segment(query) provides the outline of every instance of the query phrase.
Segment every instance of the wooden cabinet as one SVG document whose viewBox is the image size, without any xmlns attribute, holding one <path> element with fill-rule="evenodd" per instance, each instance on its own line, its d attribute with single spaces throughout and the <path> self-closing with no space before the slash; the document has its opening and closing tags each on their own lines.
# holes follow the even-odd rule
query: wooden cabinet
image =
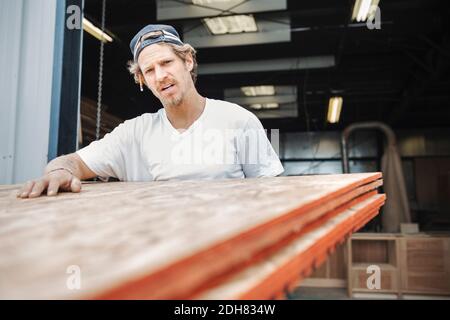
<svg viewBox="0 0 450 320">
<path fill-rule="evenodd" d="M 311 287 L 347 287 L 350 297 L 355 293 L 373 293 L 394 294 L 400 297 L 407 294 L 416 295 L 450 295 L 450 235 L 440 234 L 416 234 L 410 235 L 398 234 L 355 233 L 345 244 L 337 247 L 335 252 L 307 279 L 303 280 L 300 286 Z M 380 289 L 368 289 L 367 280 L 373 274 L 367 271 L 371 265 L 379 266 L 380 270 Z"/>
<path fill-rule="evenodd" d="M 402 275 L 401 273 L 402 291 L 406 293 L 450 294 L 450 238 L 440 237 L 442 238 L 428 237 L 401 237 L 399 240 Z"/>
<path fill-rule="evenodd" d="M 348 283 L 349 296 L 352 296 L 354 292 L 366 293 L 370 292 L 389 293 L 398 293 L 400 285 L 399 275 L 400 273 L 398 255 L 399 248 L 396 236 L 392 234 L 368 234 L 358 233 L 353 235 L 348 242 Z M 380 278 L 378 285 L 373 288 L 367 281 L 371 282 L 372 275 L 376 276 L 375 273 L 378 273 Z"/>
<path fill-rule="evenodd" d="M 450 237 L 443 235 L 432 235 L 422 234 L 412 235 L 355 233 L 347 242 L 348 258 L 347 262 L 348 270 L 348 290 L 350 297 L 355 293 L 393 293 L 398 295 L 411 294 L 450 295 Z M 375 288 L 368 286 L 367 282 L 372 273 L 368 267 L 377 266 L 380 272 L 380 286 Z"/>
</svg>

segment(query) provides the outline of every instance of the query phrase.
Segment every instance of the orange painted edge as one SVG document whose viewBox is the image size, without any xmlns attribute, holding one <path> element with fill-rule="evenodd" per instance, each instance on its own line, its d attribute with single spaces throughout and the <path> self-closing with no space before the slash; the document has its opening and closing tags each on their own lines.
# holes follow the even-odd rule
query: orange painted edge
<svg viewBox="0 0 450 320">
<path fill-rule="evenodd" d="M 194 292 L 186 299 L 201 299 L 201 295 L 203 292 L 215 287 L 226 281 L 240 271 L 267 258 L 303 235 L 317 228 L 330 219 L 346 210 L 367 199 L 379 193 L 375 189 L 354 199 L 346 203 L 324 215 L 317 220 L 307 225 L 299 231 L 290 234 L 280 241 L 256 254 L 249 260 L 229 270 L 220 276 L 206 283 Z"/>
<path fill-rule="evenodd" d="M 378 199 L 366 207 L 362 208 L 354 215 L 339 225 L 332 231 L 306 250 L 292 259 L 292 260 L 278 269 L 257 286 L 244 293 L 240 294 L 236 299 L 271 299 L 287 291 L 294 286 L 297 282 L 311 274 L 313 270 L 319 267 L 326 259 L 329 254 L 330 249 L 341 243 L 354 232 L 358 230 L 379 213 L 380 208 L 384 203 L 386 198 L 383 194 L 383 197 Z"/>
<path fill-rule="evenodd" d="M 278 218 L 256 227 L 225 241 L 212 246 L 191 256 L 180 260 L 175 263 L 150 274 L 135 280 L 129 281 L 105 292 L 94 295 L 93 299 L 185 299 L 198 292 L 198 288 L 248 260 L 255 254 L 272 245 L 286 236 L 286 231 L 292 232 L 292 220 L 299 219 L 303 220 L 301 227 L 324 214 L 335 206 L 340 206 L 339 199 L 347 196 L 354 198 L 381 185 L 381 180 L 375 180 L 381 177 L 381 173 L 376 173 L 370 176 L 335 191 L 322 198 L 295 209 Z M 242 247 L 250 247 L 246 258 L 242 256 Z M 311 212 L 322 207 L 324 212 L 312 215 Z M 236 246 L 240 248 L 239 253 L 234 250 Z M 283 229 L 283 234 L 276 228 Z M 208 264 L 208 271 L 203 267 Z M 285 227 L 289 225 L 289 230 Z"/>
</svg>

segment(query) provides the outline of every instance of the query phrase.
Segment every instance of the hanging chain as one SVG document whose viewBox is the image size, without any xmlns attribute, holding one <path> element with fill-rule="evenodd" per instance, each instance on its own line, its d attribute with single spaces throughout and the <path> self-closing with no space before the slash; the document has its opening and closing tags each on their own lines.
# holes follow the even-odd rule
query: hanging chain
<svg viewBox="0 0 450 320">
<path fill-rule="evenodd" d="M 104 41 L 103 37 L 100 43 L 99 68 L 98 77 L 97 105 L 96 128 L 96 140 L 100 139 L 101 116 L 102 95 L 103 79 L 103 73 L 104 51 Z M 102 0 L 102 5 L 101 29 L 104 34 L 105 26 L 106 0 Z"/>
</svg>

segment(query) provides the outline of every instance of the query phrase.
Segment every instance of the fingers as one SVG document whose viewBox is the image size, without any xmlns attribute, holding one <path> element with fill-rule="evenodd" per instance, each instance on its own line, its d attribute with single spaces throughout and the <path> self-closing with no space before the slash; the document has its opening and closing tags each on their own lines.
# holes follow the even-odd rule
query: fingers
<svg viewBox="0 0 450 320">
<path fill-rule="evenodd" d="M 38 180 L 34 181 L 30 181 L 26 182 L 24 186 L 20 190 L 17 194 L 17 197 L 22 198 L 34 198 L 38 197 L 46 190 L 47 196 L 53 196 L 57 195 L 58 191 L 66 191 L 73 192 L 77 193 L 81 191 L 81 181 L 77 177 L 73 176 L 69 173 L 65 172 L 57 172 L 44 176 Z"/>
<path fill-rule="evenodd" d="M 69 173 L 61 171 L 62 172 L 55 172 L 48 174 L 49 179 L 49 183 L 47 193 L 48 196 L 56 196 L 59 190 L 70 191 L 70 186 L 72 179 L 72 175 Z"/>
<path fill-rule="evenodd" d="M 53 196 L 57 195 L 58 191 L 60 187 L 60 181 L 59 179 L 51 178 L 50 179 L 47 190 L 47 195 L 49 196 Z"/>
<path fill-rule="evenodd" d="M 72 192 L 77 193 L 81 191 L 81 182 L 78 178 L 74 176 L 72 179 L 71 185 L 70 187 Z"/>
<path fill-rule="evenodd" d="M 49 183 L 49 179 L 45 178 L 44 178 L 35 182 L 30 194 L 29 193 L 29 198 L 35 198 L 40 196 L 47 187 Z"/>
<path fill-rule="evenodd" d="M 24 185 L 20 190 L 17 195 L 17 197 L 23 198 L 27 198 L 29 195 L 30 194 L 35 182 L 33 181 L 29 181 L 24 184 Z"/>
</svg>

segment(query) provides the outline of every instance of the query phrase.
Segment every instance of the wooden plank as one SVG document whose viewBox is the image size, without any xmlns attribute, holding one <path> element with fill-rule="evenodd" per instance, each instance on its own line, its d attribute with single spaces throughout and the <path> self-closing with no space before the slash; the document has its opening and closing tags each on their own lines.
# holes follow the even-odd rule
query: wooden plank
<svg viewBox="0 0 450 320">
<path fill-rule="evenodd" d="M 184 297 L 189 299 L 199 294 L 203 291 L 207 290 L 214 286 L 216 286 L 223 282 L 227 281 L 228 278 L 252 265 L 270 257 L 272 255 L 282 249 L 301 234 L 308 232 L 324 223 L 336 215 L 350 208 L 360 202 L 376 194 L 376 191 L 372 191 L 364 194 L 328 212 L 319 218 L 308 224 L 302 228 L 297 228 L 286 237 L 277 242 L 254 255 L 253 258 L 231 269 L 227 272 L 218 277 L 207 282 L 201 287 L 197 288 L 197 292 L 193 292 L 193 296 Z M 305 276 L 307 276 L 315 269 L 319 268 L 322 263 L 326 260 L 326 255 L 334 252 L 334 246 L 328 246 L 326 254 L 322 254 L 316 255 L 313 261 L 313 268 L 309 269 L 305 272 Z M 354 221 L 354 227 L 357 226 L 357 221 Z M 281 291 L 278 295 L 283 294 Z"/>
<path fill-rule="evenodd" d="M 133 298 L 149 297 L 154 298 L 170 298 L 185 299 L 192 294 L 191 290 L 201 290 L 204 283 L 208 283 L 227 271 L 227 269 L 234 271 L 238 268 L 242 268 L 246 264 L 253 262 L 252 255 L 277 242 L 286 235 L 302 228 L 310 222 L 318 219 L 330 209 L 338 206 L 357 196 L 375 188 L 380 185 L 380 181 L 359 187 L 354 190 L 315 208 L 310 208 L 310 211 L 296 210 L 274 220 L 237 235 L 223 242 L 199 252 L 195 255 L 179 261 L 170 267 L 137 282 L 127 284 L 123 287 L 98 297 L 102 299 Z M 197 281 L 198 289 L 188 289 L 187 284 L 189 279 L 185 277 L 183 282 L 175 281 L 171 282 L 180 272 L 199 277 L 203 280 Z M 165 297 L 161 295 L 163 290 L 168 293 Z M 164 287 L 159 292 L 157 296 L 155 290 Z M 208 264 L 208 270 L 204 270 L 204 264 Z M 212 273 L 214 267 L 217 271 Z"/>
<path fill-rule="evenodd" d="M 80 194 L 61 194 L 56 197 L 21 200 L 14 197 L 18 187 L 0 186 L 0 294 L 0 298 L 175 298 L 189 296 L 202 285 L 250 259 L 256 254 L 278 242 L 289 234 L 300 230 L 306 225 L 347 202 L 379 186 L 381 173 L 360 174 L 205 181 L 178 181 L 139 183 L 84 184 Z M 67 278 L 66 269 L 72 265 L 80 266 L 82 285 L 81 290 L 69 290 L 66 285 Z"/>
<path fill-rule="evenodd" d="M 339 243 L 354 230 L 354 222 L 361 226 L 366 223 L 375 216 L 385 200 L 385 195 L 371 195 L 370 197 L 348 209 L 330 218 L 324 223 L 318 223 L 305 232 L 301 232 L 291 243 L 269 257 L 233 276 L 226 282 L 198 296 L 197 299 L 268 299 L 289 291 L 292 287 L 297 285 L 299 279 L 303 278 L 314 267 L 320 255 L 327 255 L 330 249 Z"/>
</svg>

